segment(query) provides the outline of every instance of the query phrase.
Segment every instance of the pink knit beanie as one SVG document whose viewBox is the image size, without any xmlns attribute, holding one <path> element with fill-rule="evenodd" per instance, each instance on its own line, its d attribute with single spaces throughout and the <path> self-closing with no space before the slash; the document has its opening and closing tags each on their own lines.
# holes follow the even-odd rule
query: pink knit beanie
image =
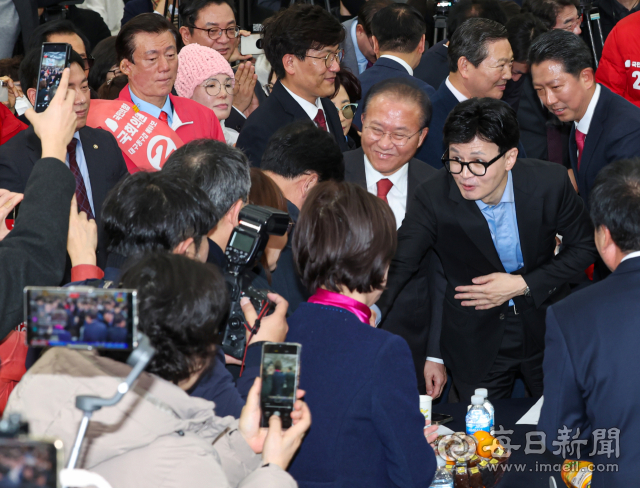
<svg viewBox="0 0 640 488">
<path fill-rule="evenodd" d="M 229 64 L 222 55 L 212 48 L 196 44 L 189 44 L 180 51 L 178 56 L 179 60 L 178 72 L 175 83 L 175 88 L 179 96 L 187 98 L 192 98 L 195 88 L 206 80 L 221 73 L 226 74 L 231 78 L 234 78 L 234 73 Z"/>
</svg>

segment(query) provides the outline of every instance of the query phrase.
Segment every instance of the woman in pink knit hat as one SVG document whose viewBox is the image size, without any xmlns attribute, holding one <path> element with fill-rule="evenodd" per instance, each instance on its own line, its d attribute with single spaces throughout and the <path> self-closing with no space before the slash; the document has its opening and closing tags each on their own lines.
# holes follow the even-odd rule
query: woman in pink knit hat
<svg viewBox="0 0 640 488">
<path fill-rule="evenodd" d="M 179 61 L 178 73 L 175 83 L 175 88 L 179 96 L 189 98 L 213 110 L 221 125 L 224 133 L 226 142 L 231 145 L 235 145 L 238 135 L 237 131 L 225 127 L 224 120 L 230 116 L 236 84 L 233 71 L 227 61 L 214 49 L 196 44 L 189 44 L 182 49 L 178 55 Z"/>
</svg>

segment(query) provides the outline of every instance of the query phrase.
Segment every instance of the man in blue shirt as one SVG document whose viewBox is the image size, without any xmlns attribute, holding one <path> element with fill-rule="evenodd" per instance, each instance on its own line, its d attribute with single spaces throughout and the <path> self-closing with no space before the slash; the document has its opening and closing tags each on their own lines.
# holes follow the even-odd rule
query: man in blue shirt
<svg viewBox="0 0 640 488">
<path fill-rule="evenodd" d="M 558 164 L 518 158 L 519 131 L 515 113 L 506 103 L 490 98 L 473 99 L 460 102 L 451 112 L 444 127 L 444 142 L 447 149 L 442 159 L 446 169 L 418 187 L 398 234 L 398 248 L 388 274 L 387 289 L 378 303 L 384 315 L 415 270 L 417 265 L 430 248 L 434 248 L 441 259 L 447 283 L 443 305 L 443 320 L 440 347 L 445 366 L 450 369 L 455 389 L 461 401 L 467 401 L 477 388 L 487 388 L 490 400 L 510 397 L 516 375 L 521 374 L 532 397 L 541 396 L 543 388 L 542 364 L 544 348 L 546 306 L 568 295 L 568 280 L 591 264 L 596 256 L 592 227 L 583 202 L 573 189 L 565 168 Z M 558 254 L 554 254 L 557 234 L 563 236 L 563 248 Z"/>
</svg>

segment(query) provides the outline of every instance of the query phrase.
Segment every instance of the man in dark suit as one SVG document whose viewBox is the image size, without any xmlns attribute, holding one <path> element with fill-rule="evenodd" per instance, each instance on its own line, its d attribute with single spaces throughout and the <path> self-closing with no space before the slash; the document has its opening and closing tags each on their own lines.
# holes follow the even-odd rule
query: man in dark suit
<svg viewBox="0 0 640 488">
<path fill-rule="evenodd" d="M 542 34 L 533 44 L 530 53 L 530 59 L 533 84 L 542 102 L 563 122 L 574 122 L 569 139 L 569 156 L 579 192 L 585 203 L 589 205 L 589 194 L 599 170 L 611 162 L 640 155 L 640 109 L 604 86 L 596 83 L 589 49 L 580 37 L 559 29 Z"/>
<path fill-rule="evenodd" d="M 613 273 L 605 280 L 575 293 L 548 309 L 543 369 L 545 374 L 544 401 L 537 428 L 546 433 L 546 443 L 549 449 L 557 451 L 560 432 L 567 432 L 573 445 L 582 447 L 581 452 L 572 454 L 571 459 L 586 459 L 598 465 L 617 465 L 615 471 L 596 469 L 593 473 L 592 485 L 612 487 L 631 486 L 637 482 L 634 471 L 640 451 L 636 438 L 640 432 L 640 421 L 637 415 L 638 401 L 636 393 L 640 387 L 640 375 L 635 367 L 640 339 L 640 330 L 637 326 L 640 313 L 640 212 L 640 195 L 637 190 L 640 185 L 640 159 L 612 162 L 599 173 L 591 190 L 590 211 L 595 230 L 595 242 L 602 259 Z"/>
<path fill-rule="evenodd" d="M 296 4 L 274 15 L 264 23 L 263 40 L 265 55 L 273 68 L 278 79 L 269 97 L 248 118 L 237 141 L 237 147 L 245 152 L 254 166 L 259 166 L 262 155 L 269 139 L 279 128 L 297 120 L 312 120 L 317 126 L 331 134 L 344 152 L 347 148 L 337 110 L 330 99 L 335 91 L 335 73 L 339 71 L 342 52 L 338 46 L 344 39 L 345 34 L 341 24 L 323 8 L 306 4 Z"/>
<path fill-rule="evenodd" d="M 388 310 L 429 249 L 433 248 L 441 259 L 447 282 L 443 310 L 441 345 L 442 356 L 453 377 L 453 382 L 461 400 L 466 401 L 477 387 L 487 388 L 491 399 L 509 398 L 516 376 L 520 372 L 532 396 L 541 396 L 543 387 L 542 363 L 544 348 L 544 312 L 549 300 L 559 298 L 568 293 L 567 281 L 594 261 L 596 254 L 592 229 L 585 206 L 572 187 L 565 169 L 558 164 L 517 158 L 519 134 L 515 113 L 511 107 L 501 101 L 485 98 L 468 100 L 457 105 L 451 113 L 444 128 L 444 139 L 448 149 L 444 160 L 445 168 L 418 188 L 398 235 L 398 248 L 389 272 L 387 290 L 378 303 L 383 313 Z M 563 249 L 554 256 L 556 234 L 563 235 Z"/>
<path fill-rule="evenodd" d="M 76 92 L 74 107 L 77 118 L 77 130 L 68 149 L 66 162 L 75 177 L 78 209 L 85 212 L 89 218 L 95 219 L 98 229 L 97 265 L 103 268 L 106 264 L 106 242 L 101 219 L 102 204 L 109 190 L 128 173 L 122 154 L 114 137 L 106 131 L 85 126 L 87 115 L 90 107 L 89 88 L 82 60 L 77 53 L 72 52 L 70 70 L 69 88 Z M 4 188 L 17 192 L 23 192 L 32 170 L 41 153 L 41 143 L 32 127 L 15 136 L 0 148 L 0 188 Z M 21 66 L 21 84 L 32 104 L 35 104 L 37 76 L 40 58 L 40 51 L 32 50 L 26 56 Z"/>
<path fill-rule="evenodd" d="M 107 340 L 107 334 L 108 330 L 106 325 L 101 321 L 97 319 L 97 313 L 94 311 L 89 311 L 85 316 L 85 325 L 81 328 L 82 332 L 81 340 L 85 342 L 103 342 Z"/>
<path fill-rule="evenodd" d="M 418 65 L 425 46 L 425 21 L 421 14 L 414 8 L 405 4 L 395 3 L 378 11 L 373 17 L 371 26 L 373 35 L 372 39 L 374 51 L 378 59 L 373 66 L 360 76 L 363 101 L 372 86 L 381 81 L 392 78 L 407 78 L 412 80 L 428 96 L 434 95 L 435 91 L 431 86 L 421 80 L 413 77 L 413 69 Z M 361 121 L 362 109 L 360 104 L 356 112 L 353 124 L 361 130 Z"/>
<path fill-rule="evenodd" d="M 445 149 L 442 138 L 443 128 L 448 115 L 457 104 L 472 97 L 487 97 L 500 99 L 505 91 L 507 81 L 511 79 L 511 66 L 513 55 L 508 39 L 508 34 L 504 26 L 492 20 L 480 18 L 471 18 L 457 28 L 450 41 L 448 51 L 450 73 L 445 82 L 441 84 L 436 93 L 432 98 L 433 112 L 429 135 L 415 157 L 438 169 L 442 168 L 441 158 Z"/>
<path fill-rule="evenodd" d="M 363 118 L 362 147 L 345 153 L 345 180 L 359 185 L 386 201 L 395 215 L 397 229 L 402 225 L 408 204 L 420 184 L 436 174 L 435 169 L 412 157 L 427 135 L 431 109 L 429 98 L 419 89 L 405 79 L 389 79 L 375 85 L 369 92 L 363 103 Z M 418 271 L 404 288 L 389 313 L 382 318 L 381 327 L 403 337 L 409 345 L 412 352 L 420 393 L 438 397 L 446 380 L 446 374 L 439 350 L 442 302 L 446 282 L 442 274 L 441 265 L 434 252 L 430 251 L 421 262 Z M 417 306 L 426 294 L 431 298 L 421 306 Z M 441 287 L 434 287 L 439 278 Z"/>
</svg>

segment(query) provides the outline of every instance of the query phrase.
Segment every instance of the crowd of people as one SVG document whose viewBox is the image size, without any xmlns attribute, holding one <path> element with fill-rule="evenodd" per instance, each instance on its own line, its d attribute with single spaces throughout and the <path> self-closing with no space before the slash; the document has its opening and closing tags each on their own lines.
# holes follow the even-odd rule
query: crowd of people
<svg viewBox="0 0 640 488">
<path fill-rule="evenodd" d="M 259 2 L 263 54 L 243 54 L 240 41 L 251 34 L 240 27 L 234 0 L 181 0 L 175 13 L 163 0 L 91 0 L 86 7 L 117 3 L 120 10 L 99 9 L 112 36 L 87 31 L 86 13 L 71 5 L 66 20 L 40 19 L 23 4 L 0 1 L 16 11 L 0 32 L 14 48 L 1 51 L 0 74 L 9 94 L 0 107 L 0 339 L 0 399 L 5 416 L 20 412 L 35 436 L 62 439 L 68 457 L 82 413 L 75 406 L 75 395 L 110 396 L 131 369 L 121 352 L 24 346 L 23 288 L 31 286 L 137 289 L 137 330 L 147 336 L 156 352 L 145 372 L 120 403 L 94 413 L 79 466 L 99 474 L 113 486 L 429 487 L 436 470 L 436 429 L 419 413 L 419 394 L 444 402 L 467 402 L 479 387 L 487 390 L 490 401 L 511 398 L 520 387 L 528 397 L 545 397 L 539 423 L 551 449 L 558 428 L 578 429 L 584 442 L 600 429 L 622 428 L 617 472 L 593 473 L 594 486 L 633 486 L 640 424 L 634 414 L 640 377 L 628 368 L 640 341 L 636 327 L 640 269 L 640 57 L 640 11 L 626 0 L 603 1 L 604 50 L 594 46 L 577 0 L 458 0 L 449 9 L 444 39 L 434 42 L 431 2 L 349 1 L 330 11 L 318 5 Z M 260 318 L 248 297 L 240 300 L 249 342 L 240 358 L 225 353 L 220 342 L 232 304 L 224 274 L 229 272 L 226 247 L 248 203 L 289 213 L 290 223 L 284 236 L 270 235 L 263 252 L 243 276 L 247 285 L 267 291 L 274 313 Z M 134 312 L 113 299 L 43 297 L 31 299 L 30 310 L 47 342 L 129 343 Z M 274 414 L 262 428 L 260 401 L 293 399 L 290 429 Z M 261 358 L 266 341 L 301 344 L 300 375 L 289 357 Z M 71 46 L 64 71 L 41 57 L 46 42 Z M 0 485 L 13 476 L 0 468 Z M 36 487 L 39 468 L 30 466 Z"/>
</svg>

